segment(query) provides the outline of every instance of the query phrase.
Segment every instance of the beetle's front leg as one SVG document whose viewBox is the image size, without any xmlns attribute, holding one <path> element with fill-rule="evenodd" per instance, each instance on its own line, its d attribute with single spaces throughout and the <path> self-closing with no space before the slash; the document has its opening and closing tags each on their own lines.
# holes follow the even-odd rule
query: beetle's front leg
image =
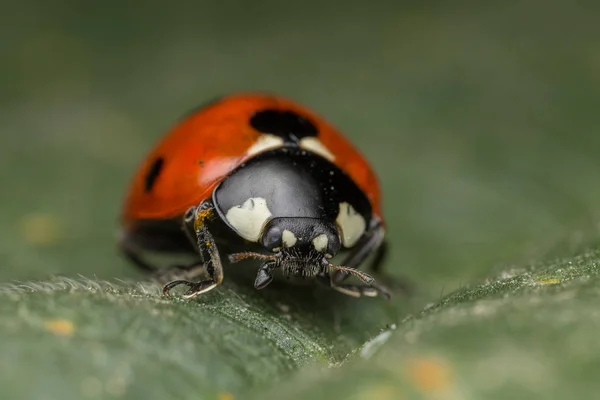
<svg viewBox="0 0 600 400">
<path fill-rule="evenodd" d="M 379 220 L 372 220 L 369 229 L 362 238 L 351 251 L 351 252 L 343 262 L 344 267 L 358 268 L 363 261 L 370 255 L 375 253 L 375 257 L 371 266 L 372 270 L 375 271 L 379 270 L 380 266 L 386 255 L 386 244 L 384 240 L 385 230 Z M 342 283 L 345 279 L 349 277 L 349 274 L 341 271 L 336 271 L 333 276 L 333 281 L 337 284 Z"/>
<path fill-rule="evenodd" d="M 223 269 L 217 247 L 213 237 L 208 229 L 207 222 L 215 217 L 215 210 L 214 206 L 210 200 L 206 200 L 193 210 L 193 214 L 187 214 L 193 217 L 193 230 L 195 234 L 198 248 L 208 279 L 195 282 L 184 280 L 178 280 L 170 282 L 163 287 L 163 294 L 168 295 L 171 289 L 177 286 L 182 285 L 188 286 L 189 290 L 182 296 L 186 298 L 192 298 L 198 295 L 209 291 L 222 283 L 223 277 Z"/>
<path fill-rule="evenodd" d="M 262 289 L 265 287 L 273 280 L 272 271 L 276 266 L 276 264 L 273 260 L 262 265 L 257 274 L 254 285 L 255 289 Z"/>
<path fill-rule="evenodd" d="M 391 296 L 388 290 L 384 287 L 375 283 L 367 284 L 350 284 L 336 283 L 329 273 L 325 272 L 317 276 L 320 281 L 334 290 L 353 297 L 358 297 L 365 296 L 372 297 L 381 296 L 389 300 Z"/>
</svg>

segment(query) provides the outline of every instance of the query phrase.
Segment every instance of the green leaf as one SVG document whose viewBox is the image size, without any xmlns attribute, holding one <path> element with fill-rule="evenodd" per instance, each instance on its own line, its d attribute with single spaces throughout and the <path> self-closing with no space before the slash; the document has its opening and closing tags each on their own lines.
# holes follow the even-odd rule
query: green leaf
<svg viewBox="0 0 600 400">
<path fill-rule="evenodd" d="M 511 270 L 478 286 L 462 289 L 429 306 L 415 317 L 408 318 L 395 330 L 385 331 L 371 341 L 371 345 L 380 347 L 375 354 L 365 346 L 341 369 L 319 369 L 307 370 L 284 385 L 276 387 L 269 396 L 260 395 L 255 398 L 279 398 L 283 392 L 291 399 L 321 398 L 368 399 L 376 398 L 381 400 L 404 398 L 433 399 L 487 399 L 538 398 L 542 399 L 595 398 L 600 388 L 598 377 L 600 345 L 597 333 L 600 328 L 600 313 L 597 308 L 600 298 L 600 251 L 589 251 L 579 256 L 557 260 L 547 265 L 537 265 L 525 270 Z"/>
<path fill-rule="evenodd" d="M 3 332 L 0 349 L 3 355 L 0 368 L 3 393 L 11 398 L 79 399 L 85 397 L 170 398 L 216 398 L 219 393 L 240 395 L 250 388 L 268 387 L 300 368 L 312 364 L 328 367 L 342 363 L 353 350 L 397 319 L 400 312 L 398 307 L 377 299 L 358 301 L 327 290 L 273 284 L 272 288 L 260 292 L 230 283 L 195 301 L 161 298 L 158 286 L 152 285 L 101 282 L 85 279 L 74 280 L 63 278 L 52 282 L 32 282 L 2 287 L 0 291 L 0 328 Z M 24 385 L 23 374 L 36 385 Z"/>
<path fill-rule="evenodd" d="M 241 285 L 229 284 L 194 302 L 162 298 L 156 285 L 100 282 L 86 279 L 73 280 L 64 278 L 51 282 L 35 282 L 4 286 L 0 291 L 0 327 L 5 335 L 0 343 L 3 392 L 11 398 L 140 398 L 172 396 L 178 398 L 223 398 L 233 397 L 280 398 L 283 392 L 289 399 L 315 398 L 382 399 L 411 398 L 477 399 L 593 397 L 600 387 L 595 378 L 600 344 L 596 339 L 600 318 L 596 305 L 600 297 L 600 251 L 589 251 L 584 254 L 522 269 L 509 270 L 477 286 L 463 288 L 397 323 L 399 317 L 409 311 L 398 302 L 358 301 L 324 290 L 273 284 L 273 290 L 257 292 Z M 23 385 L 23 372 L 37 385 Z"/>
</svg>

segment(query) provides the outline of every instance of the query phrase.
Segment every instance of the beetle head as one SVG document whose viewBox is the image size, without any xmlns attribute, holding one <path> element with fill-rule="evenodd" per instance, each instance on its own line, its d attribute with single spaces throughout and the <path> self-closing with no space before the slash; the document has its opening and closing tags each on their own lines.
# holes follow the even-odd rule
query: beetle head
<svg viewBox="0 0 600 400">
<path fill-rule="evenodd" d="M 236 253 L 229 256 L 230 262 L 237 262 L 243 259 L 250 258 L 260 259 L 265 261 L 258 274 L 255 285 L 259 289 L 265 287 L 273 279 L 269 271 L 280 267 L 284 275 L 296 277 L 311 278 L 321 274 L 328 273 L 330 269 L 341 270 L 357 276 L 365 282 L 372 282 L 372 278 L 366 274 L 352 268 L 332 265 L 329 260 L 338 253 L 341 247 L 341 242 L 339 230 L 335 223 L 312 218 L 274 218 L 264 227 L 260 243 L 273 254 L 264 254 L 249 252 Z"/>
</svg>

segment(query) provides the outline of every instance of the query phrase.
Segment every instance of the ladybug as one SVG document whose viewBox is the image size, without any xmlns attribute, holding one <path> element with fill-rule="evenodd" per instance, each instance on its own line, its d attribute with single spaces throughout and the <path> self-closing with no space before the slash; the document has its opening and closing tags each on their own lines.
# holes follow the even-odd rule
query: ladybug
<svg viewBox="0 0 600 400">
<path fill-rule="evenodd" d="M 367 274 L 356 269 L 369 255 L 375 254 L 372 269 L 377 270 L 385 254 L 385 227 L 381 211 L 380 189 L 375 173 L 362 155 L 338 130 L 307 108 L 287 98 L 267 94 L 241 93 L 220 98 L 185 117 L 164 137 L 142 162 L 134 176 L 122 211 L 119 247 L 125 256 L 138 267 L 155 272 L 163 271 L 145 260 L 144 251 L 196 253 L 196 260 L 192 265 L 172 267 L 181 272 L 201 271 L 193 276 L 196 280 L 173 280 L 162 288 L 166 296 L 174 286 L 185 285 L 188 289 L 183 297 L 190 298 L 209 291 L 222 283 L 224 277 L 220 250 L 230 251 L 229 262 L 236 262 L 249 258 L 263 260 L 253 285 L 260 290 L 272 282 L 274 269 L 289 277 L 315 278 L 333 289 L 351 296 L 390 296 L 390 292 Z M 342 266 L 332 264 L 330 260 L 339 253 L 347 253 Z M 361 284 L 343 283 L 351 275 L 359 277 Z"/>
</svg>

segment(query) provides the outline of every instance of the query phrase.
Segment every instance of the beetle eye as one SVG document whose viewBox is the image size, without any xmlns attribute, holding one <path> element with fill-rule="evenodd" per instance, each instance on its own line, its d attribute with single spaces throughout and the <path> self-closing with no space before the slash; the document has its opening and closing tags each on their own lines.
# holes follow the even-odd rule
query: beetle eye
<svg viewBox="0 0 600 400">
<path fill-rule="evenodd" d="M 263 237 L 263 246 L 268 249 L 273 249 L 281 246 L 282 238 L 282 232 L 280 228 L 276 226 L 272 226 L 266 233 Z"/>
</svg>

